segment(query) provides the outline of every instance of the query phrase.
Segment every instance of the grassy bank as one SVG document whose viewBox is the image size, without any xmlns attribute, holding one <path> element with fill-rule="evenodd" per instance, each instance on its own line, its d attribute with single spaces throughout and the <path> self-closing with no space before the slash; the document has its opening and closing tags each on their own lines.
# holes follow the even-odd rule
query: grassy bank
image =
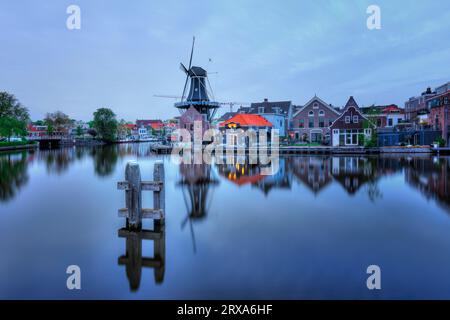
<svg viewBox="0 0 450 320">
<path fill-rule="evenodd" d="M 10 142 L 6 141 L 2 141 L 1 143 L 0 141 L 0 147 L 13 147 L 17 146 L 32 145 L 38 143 L 35 141 L 14 141 Z"/>
</svg>

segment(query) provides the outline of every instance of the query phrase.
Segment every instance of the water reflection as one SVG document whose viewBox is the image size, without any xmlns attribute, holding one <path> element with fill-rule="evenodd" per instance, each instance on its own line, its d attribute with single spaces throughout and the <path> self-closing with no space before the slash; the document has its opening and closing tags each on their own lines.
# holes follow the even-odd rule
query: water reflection
<svg viewBox="0 0 450 320">
<path fill-rule="evenodd" d="M 273 175 L 262 175 L 262 166 L 249 164 L 247 159 L 229 164 L 199 165 L 180 165 L 179 170 L 181 177 L 177 183 L 183 193 L 186 209 L 186 217 L 182 222 L 183 229 L 189 224 L 193 234 L 192 222 L 204 219 L 207 215 L 209 203 L 213 200 L 212 193 L 222 179 L 229 182 L 237 188 L 248 185 L 262 191 L 268 198 L 273 190 L 290 191 L 294 182 L 303 185 L 317 196 L 332 184 L 337 184 L 350 196 L 360 192 L 366 192 L 370 201 L 377 201 L 383 197 L 383 191 L 379 187 L 380 179 L 390 175 L 403 174 L 406 182 L 428 198 L 433 199 L 450 211 L 449 169 L 450 163 L 449 157 L 434 157 L 426 155 L 403 156 L 393 155 L 382 155 L 380 156 L 295 156 L 280 157 L 279 170 Z M 100 177 L 107 177 L 114 173 L 120 160 L 125 157 L 147 158 L 152 155 L 149 144 L 123 144 L 111 146 L 66 148 L 46 150 L 0 153 L 0 201 L 7 201 L 13 199 L 21 188 L 27 185 L 29 179 L 27 171 L 28 165 L 36 161 L 44 164 L 48 174 L 60 175 L 67 171 L 73 163 L 88 160 L 92 161 L 95 174 Z"/>
<path fill-rule="evenodd" d="M 126 239 L 126 253 L 118 258 L 118 264 L 125 266 L 127 276 L 131 291 L 136 291 L 139 289 L 142 271 L 142 267 L 153 268 L 155 283 L 160 284 L 164 282 L 165 264 L 165 226 L 160 224 L 155 224 L 154 231 L 146 230 L 134 231 L 124 228 L 118 230 L 118 237 Z M 153 258 L 147 257 L 143 257 L 142 246 L 142 240 L 149 240 L 153 241 L 153 250 L 154 254 Z"/>
<path fill-rule="evenodd" d="M 28 182 L 29 178 L 27 171 L 27 152 L 17 152 L 15 153 L 0 154 L 0 201 L 7 201 L 13 199 L 16 195 L 20 188 L 24 186 Z"/>
<path fill-rule="evenodd" d="M 189 221 L 189 225 L 193 244 L 194 253 L 196 251 L 195 236 L 193 226 L 193 222 L 201 220 L 205 218 L 212 200 L 212 192 L 219 183 L 214 174 L 210 165 L 202 164 L 181 164 L 179 168 L 181 178 L 178 184 L 181 187 L 187 212 L 186 216 L 181 225 L 183 230 Z"/>
</svg>

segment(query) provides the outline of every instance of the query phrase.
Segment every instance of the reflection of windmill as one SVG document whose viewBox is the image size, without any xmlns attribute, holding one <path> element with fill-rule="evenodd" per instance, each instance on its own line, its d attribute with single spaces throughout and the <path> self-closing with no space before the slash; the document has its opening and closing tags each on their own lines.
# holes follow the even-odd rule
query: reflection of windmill
<svg viewBox="0 0 450 320">
<path fill-rule="evenodd" d="M 165 225 L 155 224 L 155 230 L 151 231 L 147 230 L 133 231 L 123 228 L 118 231 L 119 237 L 126 238 L 126 254 L 118 258 L 118 265 L 126 265 L 126 271 L 131 290 L 135 291 L 139 288 L 142 269 L 144 267 L 153 268 L 154 272 L 155 282 L 158 284 L 163 282 L 165 269 Z M 152 258 L 142 257 L 142 240 L 154 240 L 154 257 Z"/>
<path fill-rule="evenodd" d="M 212 196 L 208 198 L 210 191 L 210 186 L 218 185 L 219 181 L 213 177 L 210 165 L 200 164 L 180 164 L 180 171 L 182 178 L 179 184 L 182 188 L 185 204 L 188 211 L 186 218 L 182 223 L 182 227 L 183 229 L 188 221 L 189 221 L 193 242 L 194 250 L 196 250 L 194 233 L 192 224 L 193 220 L 197 221 L 205 218 L 210 207 Z"/>
<path fill-rule="evenodd" d="M 192 66 L 192 62 L 195 42 L 195 36 L 193 40 L 188 69 L 181 62 L 180 65 L 181 70 L 186 74 L 186 78 L 184 87 L 181 98 L 181 102 L 175 103 L 175 107 L 179 109 L 181 113 L 183 113 L 192 106 L 201 114 L 202 114 L 209 123 L 220 106 L 219 102 L 210 101 L 210 95 L 214 98 L 213 92 L 210 85 L 207 75 L 207 71 L 200 67 L 196 66 Z M 186 93 L 187 85 L 190 78 L 190 89 L 186 97 Z"/>
</svg>

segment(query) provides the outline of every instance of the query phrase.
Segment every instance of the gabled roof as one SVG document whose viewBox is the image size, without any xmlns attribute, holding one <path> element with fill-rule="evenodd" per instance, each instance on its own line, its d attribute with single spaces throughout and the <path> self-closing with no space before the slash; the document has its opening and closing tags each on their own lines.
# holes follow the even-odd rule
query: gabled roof
<svg viewBox="0 0 450 320">
<path fill-rule="evenodd" d="M 340 114 L 339 112 L 327 103 L 323 101 L 323 100 L 316 96 L 315 96 L 307 102 L 304 106 L 297 110 L 293 116 L 294 117 L 299 113 L 303 111 L 304 109 L 308 107 L 315 101 L 320 103 L 326 107 L 330 110 L 338 115 Z"/>
<path fill-rule="evenodd" d="M 359 107 L 355 100 L 353 96 L 350 96 L 350 97 L 347 102 L 344 108 L 344 110 L 347 109 L 347 108 L 352 106 L 358 109 L 359 109 Z"/>
<path fill-rule="evenodd" d="M 225 126 L 230 123 L 236 123 L 243 127 L 252 126 L 258 126 L 265 127 L 267 126 L 272 127 L 272 124 L 263 117 L 259 115 L 255 114 L 238 114 L 223 122 L 218 126 L 222 127 Z"/>
<path fill-rule="evenodd" d="M 260 113 L 259 108 L 263 107 L 265 111 L 261 113 L 264 113 L 269 114 L 273 113 L 277 113 L 275 109 L 279 107 L 280 113 L 278 113 L 287 116 L 289 113 L 292 105 L 292 101 L 285 101 L 269 102 L 266 98 L 265 101 L 256 103 L 252 103 L 247 112 L 248 113 L 252 114 L 256 114 Z"/>
</svg>

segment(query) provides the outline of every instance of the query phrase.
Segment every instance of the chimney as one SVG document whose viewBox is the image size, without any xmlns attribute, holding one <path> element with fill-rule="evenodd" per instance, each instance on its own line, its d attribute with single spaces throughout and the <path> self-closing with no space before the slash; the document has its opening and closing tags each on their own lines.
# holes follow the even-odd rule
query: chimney
<svg viewBox="0 0 450 320">
<path fill-rule="evenodd" d="M 266 98 L 264 98 L 264 102 L 268 102 L 268 99 Z"/>
</svg>

